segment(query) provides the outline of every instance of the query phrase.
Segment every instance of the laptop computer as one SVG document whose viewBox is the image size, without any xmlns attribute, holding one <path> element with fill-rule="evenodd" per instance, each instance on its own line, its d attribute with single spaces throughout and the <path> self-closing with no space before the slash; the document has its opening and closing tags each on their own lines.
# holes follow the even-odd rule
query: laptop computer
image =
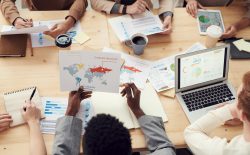
<svg viewBox="0 0 250 155">
<path fill-rule="evenodd" d="M 26 54 L 27 43 L 28 35 L 26 34 L 18 34 L 16 35 L 4 35 L 0 36 L 0 57 L 24 57 Z"/>
<path fill-rule="evenodd" d="M 234 89 L 228 80 L 229 57 L 230 51 L 230 45 L 226 45 L 219 47 L 203 50 L 176 56 L 175 59 L 175 63 L 176 67 L 175 72 L 175 89 L 177 98 L 186 115 L 191 123 L 195 121 L 205 114 L 210 110 L 214 109 L 221 103 L 227 102 L 228 103 L 234 102 L 236 94 Z"/>
</svg>

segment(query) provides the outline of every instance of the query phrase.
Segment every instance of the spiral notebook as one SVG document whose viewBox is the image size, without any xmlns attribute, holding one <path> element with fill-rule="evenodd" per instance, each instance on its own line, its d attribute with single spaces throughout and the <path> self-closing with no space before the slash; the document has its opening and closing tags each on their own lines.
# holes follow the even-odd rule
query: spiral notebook
<svg viewBox="0 0 250 155">
<path fill-rule="evenodd" d="M 24 103 L 25 105 L 25 100 L 29 100 L 30 96 L 31 96 L 32 92 L 35 88 L 36 87 L 28 87 L 30 88 L 26 88 L 19 90 L 8 92 L 3 94 L 5 105 L 6 110 L 12 117 L 13 121 L 10 125 L 10 127 L 12 127 L 24 124 L 25 122 L 25 121 L 22 116 L 22 110 Z M 33 98 L 32 97 L 32 102 L 34 102 L 38 108 L 39 107 L 41 110 L 41 114 L 43 114 L 43 108 L 41 99 L 39 95 L 38 90 L 36 90 L 36 91 Z M 43 118 L 43 115 L 42 116 Z"/>
</svg>

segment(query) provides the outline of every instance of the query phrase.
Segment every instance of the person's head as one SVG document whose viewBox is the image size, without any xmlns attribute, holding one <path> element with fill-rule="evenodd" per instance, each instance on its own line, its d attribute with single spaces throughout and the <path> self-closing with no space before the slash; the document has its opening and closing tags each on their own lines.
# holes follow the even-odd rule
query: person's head
<svg viewBox="0 0 250 155">
<path fill-rule="evenodd" d="M 245 121 L 250 122 L 250 71 L 246 73 L 245 73 L 242 80 L 242 84 L 238 91 L 238 103 L 237 107 L 239 110 L 240 119 L 243 121 Z"/>
<path fill-rule="evenodd" d="M 88 155 L 118 155 L 116 154 L 123 155 L 128 155 L 132 154 L 132 150 L 131 141 L 130 135 L 128 129 L 124 127 L 122 123 L 117 119 L 114 117 L 110 115 L 103 114 L 99 114 L 91 119 L 88 124 L 88 125 L 85 130 L 85 136 L 83 140 L 83 144 L 84 152 Z"/>
</svg>

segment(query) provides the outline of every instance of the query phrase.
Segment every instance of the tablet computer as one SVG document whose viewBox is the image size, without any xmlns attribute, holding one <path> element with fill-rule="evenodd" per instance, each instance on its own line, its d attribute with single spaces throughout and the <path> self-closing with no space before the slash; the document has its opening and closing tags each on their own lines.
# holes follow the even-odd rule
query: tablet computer
<svg viewBox="0 0 250 155">
<path fill-rule="evenodd" d="M 28 34 L 17 34 L 15 35 L 8 35 L 0 36 L 0 57 L 24 57 L 26 55 L 26 51 L 27 45 Z"/>
<path fill-rule="evenodd" d="M 223 20 L 220 10 L 203 10 L 199 9 L 197 15 L 197 20 L 198 24 L 199 32 L 201 35 L 206 35 L 206 31 L 209 26 L 212 25 L 216 25 L 220 27 L 221 27 L 223 33 L 224 31 L 225 33 L 225 29 Z"/>
</svg>

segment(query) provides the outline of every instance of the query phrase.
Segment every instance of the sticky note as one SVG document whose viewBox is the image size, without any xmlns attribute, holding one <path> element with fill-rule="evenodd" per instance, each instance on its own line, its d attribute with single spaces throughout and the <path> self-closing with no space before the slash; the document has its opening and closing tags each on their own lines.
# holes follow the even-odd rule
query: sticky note
<svg viewBox="0 0 250 155">
<path fill-rule="evenodd" d="M 241 40 L 238 40 L 232 43 L 241 51 L 243 51 L 250 52 L 250 43 L 245 41 L 244 39 L 239 39 Z"/>
<path fill-rule="evenodd" d="M 84 32 L 78 32 L 76 36 L 73 38 L 81 45 L 90 39 L 89 35 L 88 37 Z"/>
<path fill-rule="evenodd" d="M 175 89 L 169 89 L 171 90 L 167 90 L 160 93 L 162 95 L 167 97 L 174 98 L 175 96 Z"/>
</svg>

